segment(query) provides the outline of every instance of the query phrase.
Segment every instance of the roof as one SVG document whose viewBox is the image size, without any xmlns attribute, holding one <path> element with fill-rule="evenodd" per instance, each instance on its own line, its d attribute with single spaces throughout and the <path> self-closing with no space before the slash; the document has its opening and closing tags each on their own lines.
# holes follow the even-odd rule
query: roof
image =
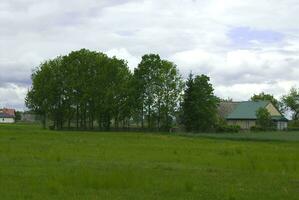
<svg viewBox="0 0 299 200">
<path fill-rule="evenodd" d="M 260 108 L 264 108 L 270 103 L 267 101 L 245 101 L 243 102 L 239 102 L 235 109 L 225 118 L 230 119 L 256 119 L 256 113 Z"/>
<path fill-rule="evenodd" d="M 267 101 L 246 101 L 242 102 L 239 102 L 235 108 L 235 109 L 224 118 L 229 119 L 253 119 L 253 120 L 257 119 L 256 112 L 261 108 L 265 108 L 271 102 Z M 272 119 L 275 120 L 287 120 L 286 118 L 281 115 L 282 116 L 272 116 Z"/>
<path fill-rule="evenodd" d="M 277 121 L 287 121 L 285 122 L 289 121 L 286 117 L 282 116 L 272 116 L 272 118 L 271 116 L 272 120 Z"/>
<path fill-rule="evenodd" d="M 2 114 L 2 116 L 7 116 L 11 118 L 14 118 L 15 116 L 15 110 L 14 109 L 2 108 L 4 109 L 0 109 L 0 114 Z"/>
<path fill-rule="evenodd" d="M 221 102 L 220 103 L 218 109 L 218 111 L 219 115 L 225 118 L 234 110 L 239 103 L 239 102 L 223 101 Z"/>
<path fill-rule="evenodd" d="M 14 110 L 16 109 L 4 108 L 2 109 L 0 109 L 0 113 L 4 113 L 12 116 L 15 116 L 16 111 Z"/>
<path fill-rule="evenodd" d="M 8 114 L 4 113 L 0 113 L 0 118 L 13 118 L 16 116 Z"/>
</svg>

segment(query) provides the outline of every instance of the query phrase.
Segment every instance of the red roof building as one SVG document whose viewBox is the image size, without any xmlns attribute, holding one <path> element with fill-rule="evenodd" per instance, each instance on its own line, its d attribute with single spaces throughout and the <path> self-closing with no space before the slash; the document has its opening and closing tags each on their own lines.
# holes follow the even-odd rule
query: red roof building
<svg viewBox="0 0 299 200">
<path fill-rule="evenodd" d="M 4 114 L 13 118 L 15 117 L 15 109 L 3 108 L 4 109 L 0 109 L 0 113 L 3 114 Z"/>
</svg>

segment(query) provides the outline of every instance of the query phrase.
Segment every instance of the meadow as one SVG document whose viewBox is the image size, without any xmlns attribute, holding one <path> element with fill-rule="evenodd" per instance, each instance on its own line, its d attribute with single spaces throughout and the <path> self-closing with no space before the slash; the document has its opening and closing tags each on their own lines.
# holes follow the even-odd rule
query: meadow
<svg viewBox="0 0 299 200">
<path fill-rule="evenodd" d="M 137 199 L 181 199 L 186 200 L 190 199 L 237 200 L 244 199 L 251 200 L 266 199 L 299 199 L 299 133 L 278 132 L 268 133 L 258 133 L 247 135 L 251 133 L 229 134 L 199 134 L 195 135 L 185 134 L 167 134 L 149 133 L 75 132 L 43 130 L 37 125 L 0 125 L 0 199 L 46 199 L 128 199 L 132 200 Z"/>
</svg>

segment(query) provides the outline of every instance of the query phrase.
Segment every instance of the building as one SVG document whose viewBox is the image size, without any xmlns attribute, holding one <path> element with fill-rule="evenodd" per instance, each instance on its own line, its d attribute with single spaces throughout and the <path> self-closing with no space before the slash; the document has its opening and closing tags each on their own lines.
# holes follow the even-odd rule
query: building
<svg viewBox="0 0 299 200">
<path fill-rule="evenodd" d="M 231 125 L 239 125 L 242 129 L 247 130 L 254 126 L 256 126 L 256 122 L 257 118 L 256 113 L 260 108 L 266 108 L 270 114 L 273 121 L 278 130 L 283 130 L 287 128 L 287 124 L 288 120 L 275 108 L 271 102 L 267 101 L 246 101 L 242 102 L 221 102 L 219 108 L 219 112 L 220 116 L 224 118 L 230 126 Z"/>
<path fill-rule="evenodd" d="M 41 120 L 41 116 L 38 115 L 33 113 L 27 112 L 24 112 L 20 113 L 20 121 L 25 122 L 33 123 L 35 122 L 39 122 Z"/>
<path fill-rule="evenodd" d="M 0 109 L 0 123 L 15 123 L 15 111 L 14 109 L 10 109 L 4 108 L 5 109 Z"/>
</svg>

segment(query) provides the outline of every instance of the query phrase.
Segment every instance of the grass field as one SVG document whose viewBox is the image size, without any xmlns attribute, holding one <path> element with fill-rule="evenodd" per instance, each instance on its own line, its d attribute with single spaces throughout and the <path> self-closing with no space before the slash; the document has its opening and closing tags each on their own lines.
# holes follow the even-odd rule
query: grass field
<svg viewBox="0 0 299 200">
<path fill-rule="evenodd" d="M 265 136 L 257 134 L 245 137 L 239 134 L 233 135 L 229 134 L 221 136 L 214 134 L 212 139 L 205 134 L 199 136 L 131 133 L 60 132 L 41 130 L 39 126 L 25 125 L 0 125 L 0 199 L 102 199 L 140 199 L 144 200 L 149 199 L 192 199 L 231 200 L 250 199 L 254 200 L 265 199 L 290 200 L 299 199 L 299 142 L 297 138 L 299 133 L 269 133 Z"/>
</svg>

